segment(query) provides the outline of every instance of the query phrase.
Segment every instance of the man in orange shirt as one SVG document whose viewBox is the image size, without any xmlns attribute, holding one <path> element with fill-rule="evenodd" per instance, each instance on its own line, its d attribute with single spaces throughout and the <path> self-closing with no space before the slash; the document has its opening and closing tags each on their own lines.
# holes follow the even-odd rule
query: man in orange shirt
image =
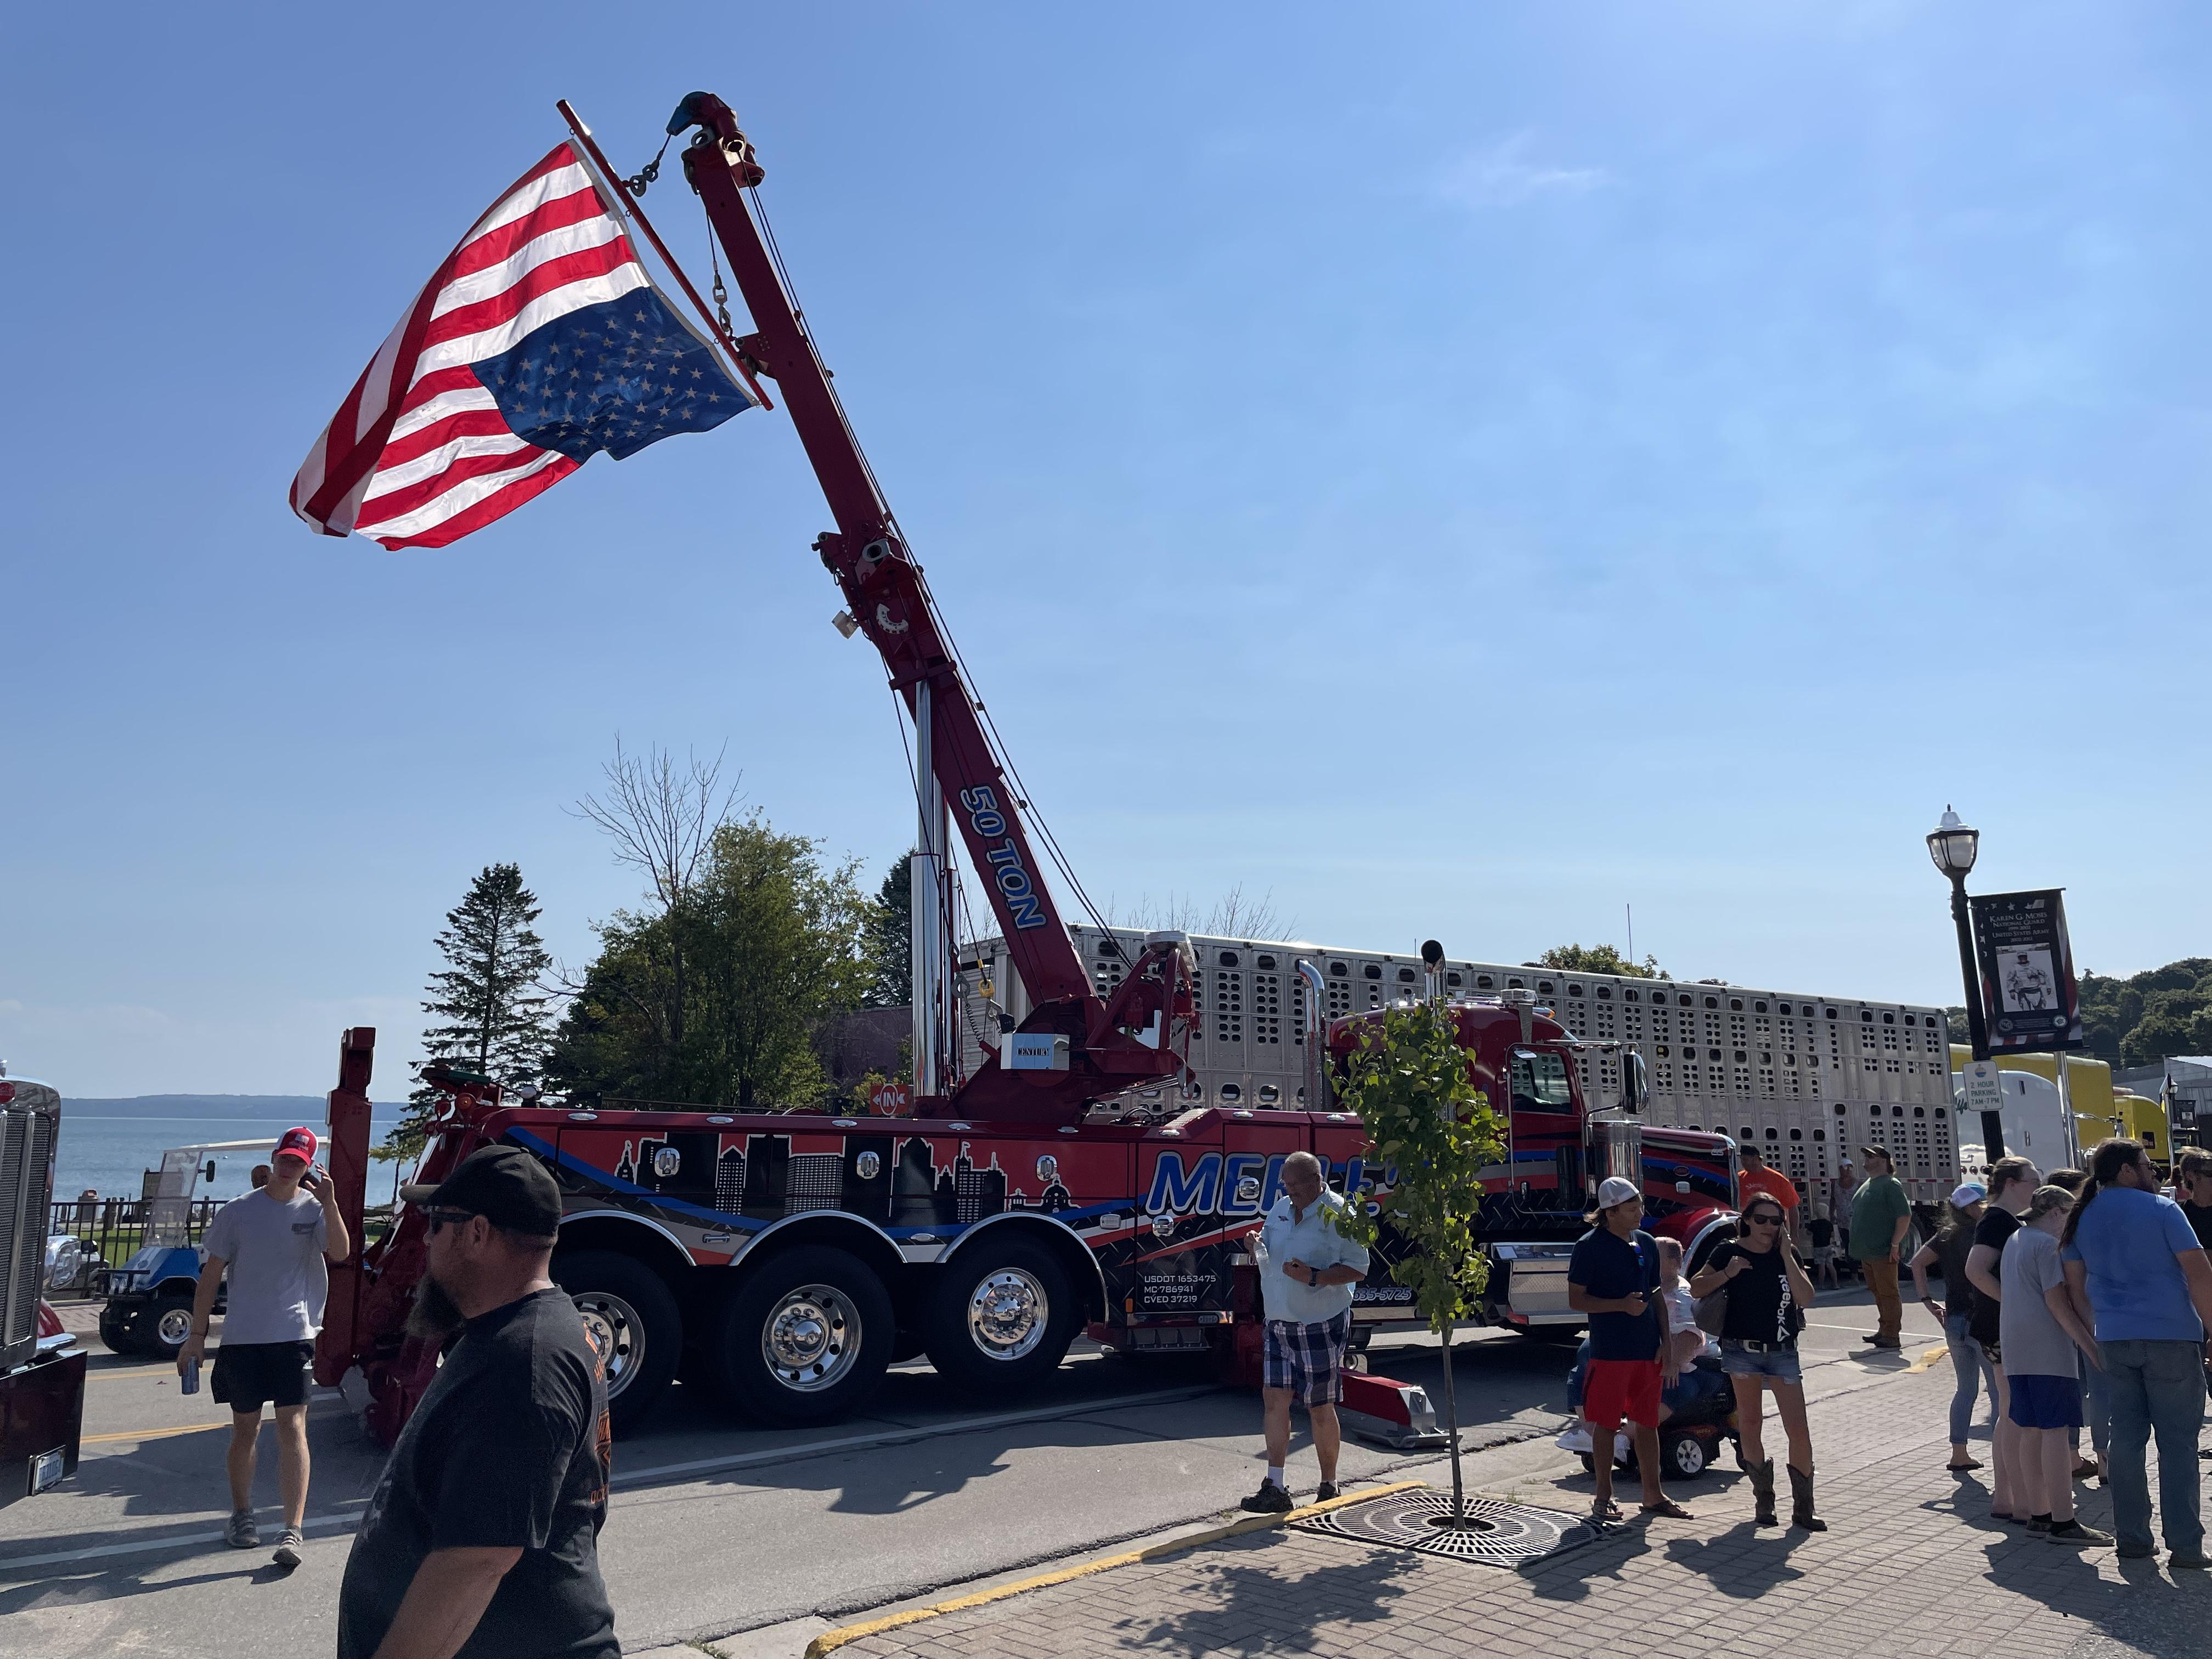
<svg viewBox="0 0 2212 1659">
<path fill-rule="evenodd" d="M 1738 1210 L 1741 1210 L 1755 1194 L 1769 1197 L 1783 1207 L 1787 1226 L 1794 1240 L 1797 1234 L 1801 1197 L 1793 1182 L 1783 1174 L 1768 1167 L 1760 1149 L 1747 1145 L 1740 1149 L 1741 1169 L 1738 1182 Z"/>
</svg>

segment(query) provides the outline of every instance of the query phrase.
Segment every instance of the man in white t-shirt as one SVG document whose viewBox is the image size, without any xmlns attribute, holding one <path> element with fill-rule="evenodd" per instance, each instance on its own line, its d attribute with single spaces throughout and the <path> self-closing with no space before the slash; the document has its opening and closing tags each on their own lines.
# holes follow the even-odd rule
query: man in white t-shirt
<svg viewBox="0 0 2212 1659">
<path fill-rule="evenodd" d="M 1264 1316 L 1262 1382 L 1263 1430 L 1268 1468 L 1259 1492 L 1242 1502 L 1245 1510 L 1280 1514 L 1292 1509 L 1285 1474 L 1293 1397 L 1305 1404 L 1322 1477 L 1316 1497 L 1323 1502 L 1335 1498 L 1340 1430 L 1336 1411 L 1355 1287 L 1369 1271 L 1368 1250 L 1338 1231 L 1334 1218 L 1344 1211 L 1346 1199 L 1327 1189 L 1322 1165 L 1311 1152 L 1297 1152 L 1285 1158 L 1280 1175 L 1284 1194 L 1270 1209 L 1253 1244 L 1254 1259 L 1261 1277 Z"/>
<path fill-rule="evenodd" d="M 231 1279 L 223 1340 L 216 1352 L 210 1394 L 232 1408 L 232 1436 L 227 1462 L 233 1509 L 225 1539 L 234 1547 L 254 1547 L 261 1540 L 252 1513 L 252 1491 L 263 1406 L 275 1406 L 284 1524 L 273 1559 L 287 1569 L 298 1565 L 310 1464 L 305 1419 L 308 1370 L 327 1296 L 327 1263 L 345 1261 L 350 1242 L 327 1178 L 312 1166 L 318 1142 L 313 1129 L 295 1126 L 278 1139 L 267 1183 L 219 1211 L 202 1242 L 207 1255 L 195 1296 L 191 1334 L 177 1358 L 180 1376 L 203 1361 L 213 1305 L 227 1269 Z"/>
</svg>

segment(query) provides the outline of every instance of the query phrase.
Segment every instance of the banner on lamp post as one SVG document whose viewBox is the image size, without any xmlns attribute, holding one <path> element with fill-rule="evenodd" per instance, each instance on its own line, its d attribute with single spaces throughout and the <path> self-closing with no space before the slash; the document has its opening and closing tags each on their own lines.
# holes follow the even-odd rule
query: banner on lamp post
<svg viewBox="0 0 2212 1659">
<path fill-rule="evenodd" d="M 2069 1049 L 2085 1046 L 2077 988 L 2063 908 L 2063 889 L 1972 896 L 1971 907 L 1990 1049 L 1993 1053 Z"/>
</svg>

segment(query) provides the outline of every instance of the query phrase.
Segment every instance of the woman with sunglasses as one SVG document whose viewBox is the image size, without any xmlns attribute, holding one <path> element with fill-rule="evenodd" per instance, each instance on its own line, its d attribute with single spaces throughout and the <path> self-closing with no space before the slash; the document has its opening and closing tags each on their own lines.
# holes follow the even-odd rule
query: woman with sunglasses
<svg viewBox="0 0 2212 1659">
<path fill-rule="evenodd" d="M 1752 1479 L 1757 1526 L 1778 1525 L 1773 1465 L 1763 1447 L 1764 1391 L 1773 1391 L 1788 1442 L 1788 1471 L 1793 1495 L 1792 1526 L 1816 1532 L 1828 1529 L 1814 1513 L 1813 1456 L 1796 1340 L 1816 1291 L 1791 1246 L 1781 1206 L 1769 1197 L 1753 1197 L 1739 1218 L 1736 1241 L 1722 1243 L 1691 1283 L 1692 1295 L 1700 1300 L 1718 1291 L 1726 1294 L 1726 1313 L 1721 1331 L 1722 1364 L 1734 1388 L 1741 1459 Z"/>
</svg>

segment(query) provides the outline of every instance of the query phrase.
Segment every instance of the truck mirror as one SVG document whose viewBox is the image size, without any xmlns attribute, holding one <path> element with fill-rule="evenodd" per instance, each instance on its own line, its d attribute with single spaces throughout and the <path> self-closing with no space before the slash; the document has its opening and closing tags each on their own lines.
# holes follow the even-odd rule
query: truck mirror
<svg viewBox="0 0 2212 1659">
<path fill-rule="evenodd" d="M 1635 1050 L 1626 1050 L 1622 1056 L 1620 1103 L 1622 1109 L 1630 1113 L 1639 1113 L 1649 1097 L 1644 1056 Z"/>
<path fill-rule="evenodd" d="M 209 1158 L 201 1172 L 201 1180 L 212 1184 L 216 1176 L 216 1164 L 213 1158 Z"/>
</svg>

